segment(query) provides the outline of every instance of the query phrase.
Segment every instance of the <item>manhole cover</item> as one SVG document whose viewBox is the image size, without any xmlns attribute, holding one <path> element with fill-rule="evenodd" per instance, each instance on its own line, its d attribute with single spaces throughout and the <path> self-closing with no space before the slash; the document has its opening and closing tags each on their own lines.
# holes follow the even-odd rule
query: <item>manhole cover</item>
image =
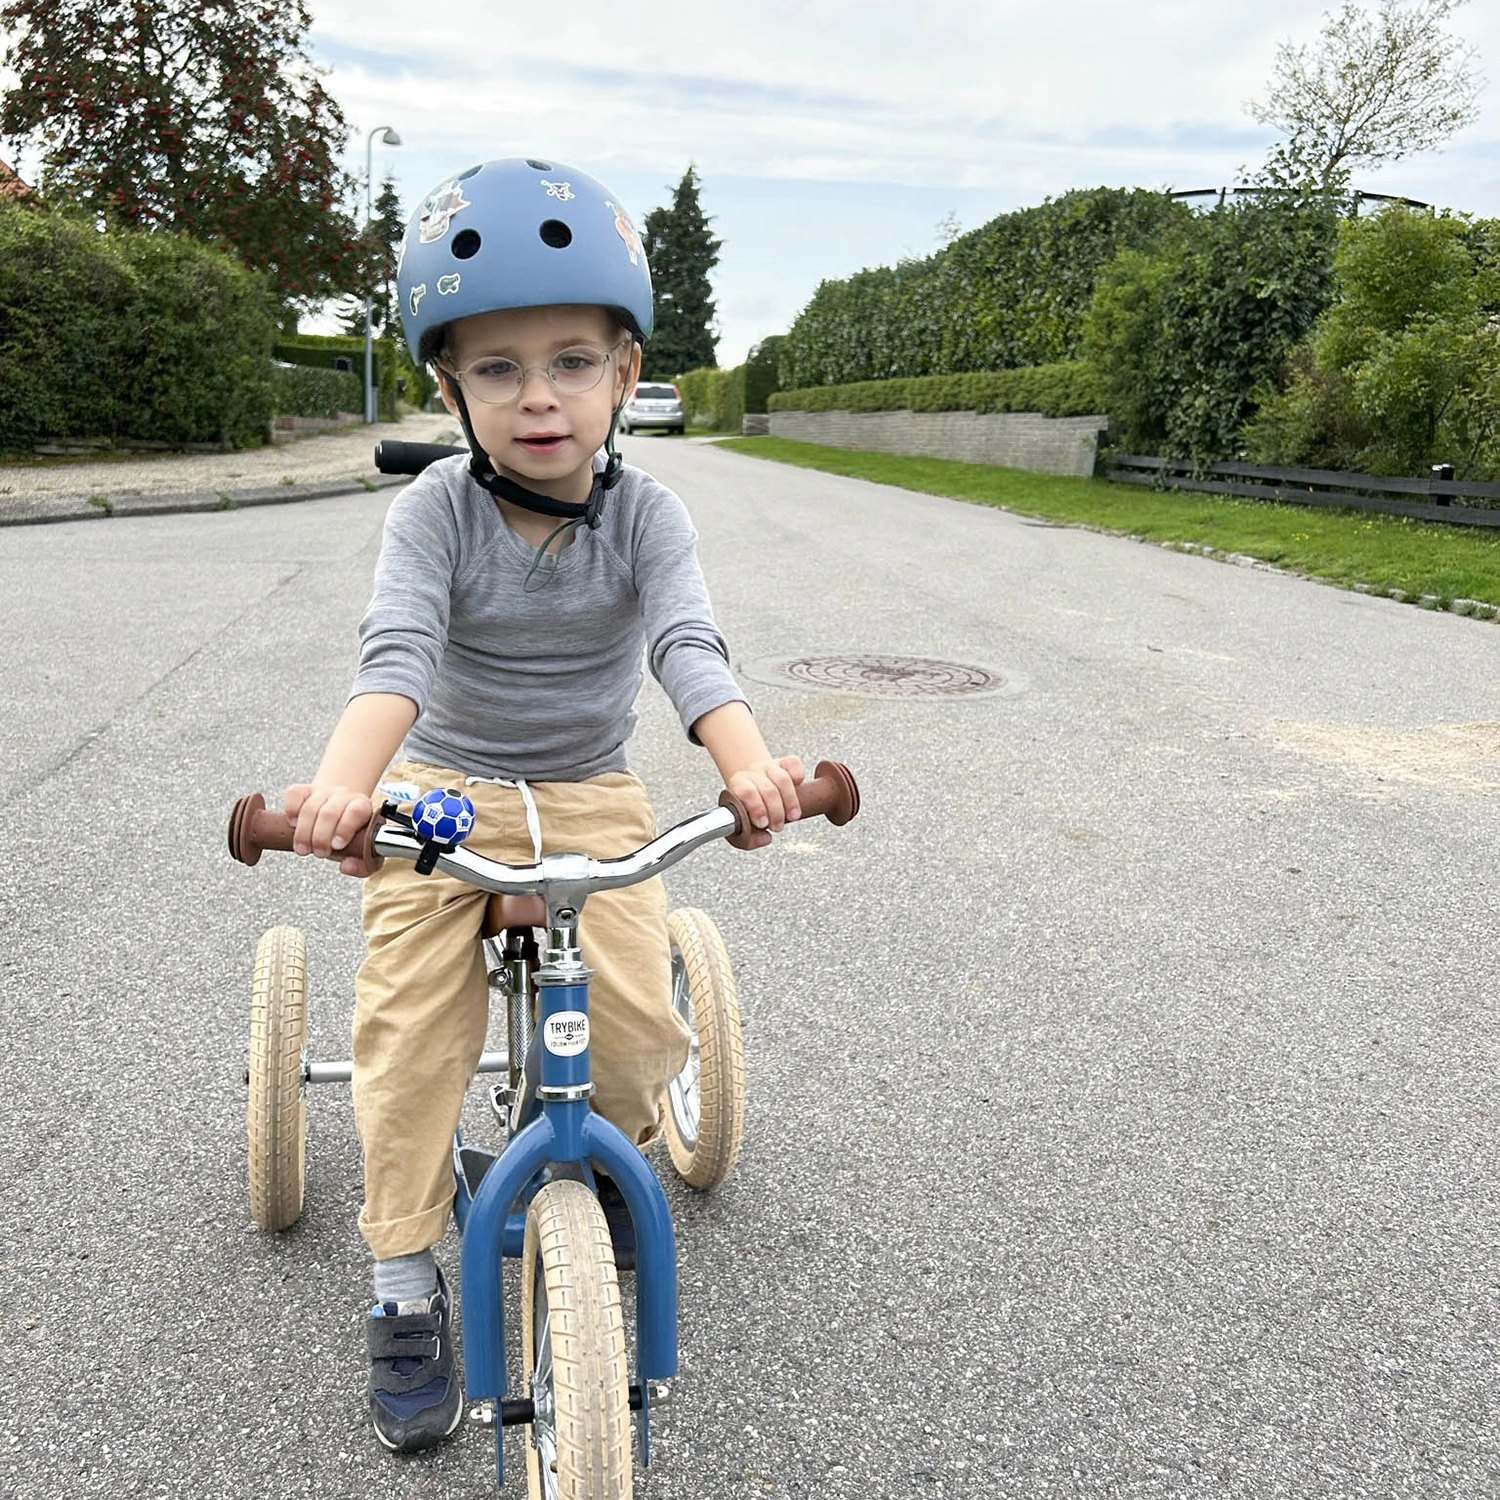
<svg viewBox="0 0 1500 1500">
<path fill-rule="evenodd" d="M 977 665 L 906 656 L 842 655 L 765 659 L 747 664 L 740 670 L 754 680 L 772 685 L 882 697 L 976 696 L 1020 692 L 1025 684 L 1019 675 Z"/>
</svg>

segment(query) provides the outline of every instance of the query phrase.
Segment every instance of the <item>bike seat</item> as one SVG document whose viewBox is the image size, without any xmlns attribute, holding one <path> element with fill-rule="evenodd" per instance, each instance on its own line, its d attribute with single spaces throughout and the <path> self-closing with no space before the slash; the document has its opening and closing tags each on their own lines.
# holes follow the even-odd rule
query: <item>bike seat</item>
<svg viewBox="0 0 1500 1500">
<path fill-rule="evenodd" d="M 494 937 L 508 929 L 521 929 L 547 926 L 545 901 L 539 896 L 518 896 L 492 893 L 488 901 L 483 928 L 483 937 Z"/>
</svg>

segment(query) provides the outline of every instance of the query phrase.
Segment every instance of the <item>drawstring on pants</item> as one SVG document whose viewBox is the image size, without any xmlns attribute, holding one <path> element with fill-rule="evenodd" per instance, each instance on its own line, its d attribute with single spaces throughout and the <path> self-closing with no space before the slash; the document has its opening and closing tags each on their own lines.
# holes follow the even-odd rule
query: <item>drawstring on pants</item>
<svg viewBox="0 0 1500 1500">
<path fill-rule="evenodd" d="M 471 775 L 465 778 L 465 785 L 486 784 L 515 788 L 519 791 L 524 805 L 527 825 L 533 845 L 535 861 L 539 864 L 543 857 L 541 831 L 538 811 L 531 789 L 525 779 L 475 776 Z"/>
</svg>

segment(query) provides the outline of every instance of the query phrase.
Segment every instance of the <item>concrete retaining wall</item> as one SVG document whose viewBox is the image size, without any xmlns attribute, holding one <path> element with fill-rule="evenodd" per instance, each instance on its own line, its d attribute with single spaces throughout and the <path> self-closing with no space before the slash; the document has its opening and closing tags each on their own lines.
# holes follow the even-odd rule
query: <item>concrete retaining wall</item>
<svg viewBox="0 0 1500 1500">
<path fill-rule="evenodd" d="M 1007 466 L 1054 474 L 1087 477 L 1093 475 L 1099 439 L 1109 422 L 1105 415 L 1053 419 L 1035 413 L 913 412 L 904 410 L 874 413 L 777 411 L 770 414 L 770 435 L 845 448 Z"/>
</svg>

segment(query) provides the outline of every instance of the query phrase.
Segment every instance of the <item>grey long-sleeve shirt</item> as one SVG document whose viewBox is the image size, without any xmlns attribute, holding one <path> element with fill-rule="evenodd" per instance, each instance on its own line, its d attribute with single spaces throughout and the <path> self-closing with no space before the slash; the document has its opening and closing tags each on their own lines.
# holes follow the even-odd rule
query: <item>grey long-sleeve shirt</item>
<svg viewBox="0 0 1500 1500">
<path fill-rule="evenodd" d="M 556 573 L 541 587 L 523 588 L 536 549 L 508 526 L 492 497 L 472 480 L 463 457 L 433 464 L 393 501 L 387 515 L 372 600 L 361 624 L 361 659 L 351 695 L 387 691 L 415 701 L 420 713 L 403 746 L 406 756 L 480 775 L 571 781 L 626 768 L 625 746 L 637 720 L 633 705 L 643 678 L 643 657 L 668 694 L 686 729 L 703 714 L 729 701 L 745 701 L 729 668 L 727 645 L 717 628 L 696 554 L 696 534 L 681 499 L 648 475 L 629 466 L 606 499 L 599 529 L 579 527 L 556 558 Z"/>
</svg>

